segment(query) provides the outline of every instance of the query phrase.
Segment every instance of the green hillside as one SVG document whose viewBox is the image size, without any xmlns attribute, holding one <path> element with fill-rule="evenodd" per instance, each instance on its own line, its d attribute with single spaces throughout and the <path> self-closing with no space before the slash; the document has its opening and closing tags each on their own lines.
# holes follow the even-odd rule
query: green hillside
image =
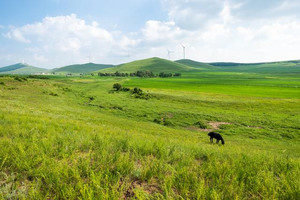
<svg viewBox="0 0 300 200">
<path fill-rule="evenodd" d="M 300 73 L 300 63 L 299 59 L 294 61 L 287 61 L 275 62 L 255 63 L 232 63 L 228 62 L 228 63 L 224 62 L 210 63 L 209 64 L 219 68 L 220 71 L 237 72 L 243 72 L 264 73 L 272 73 L 270 74 L 279 73 Z"/>
<path fill-rule="evenodd" d="M 49 70 L 42 68 L 35 67 L 27 64 L 17 63 L 19 64 L 16 64 L 0 68 L 0 74 L 30 74 L 41 73 L 48 72 Z"/>
<path fill-rule="evenodd" d="M 165 72 L 172 72 L 170 73 L 178 72 L 191 71 L 196 70 L 198 69 L 183 64 L 174 62 L 167 60 L 155 57 L 153 58 L 146 59 L 142 60 L 139 60 L 124 64 L 119 65 L 114 67 L 101 70 L 101 72 L 114 72 L 118 71 L 121 72 L 134 72 L 140 70 L 140 71 L 144 71 L 148 70 L 154 72 L 154 73 Z"/>
<path fill-rule="evenodd" d="M 59 68 L 53 70 L 53 72 L 64 73 L 89 73 L 102 69 L 106 68 L 113 67 L 113 65 L 105 64 L 100 64 L 89 63 L 85 64 L 79 64 L 71 65 Z"/>
<path fill-rule="evenodd" d="M 17 69 L 25 67 L 26 65 L 19 63 L 18 64 L 10 65 L 11 66 L 1 67 L 0 70 L 0 74 L 2 72 L 13 71 Z"/>
<path fill-rule="evenodd" d="M 175 61 L 177 63 L 183 64 L 188 66 L 200 69 L 215 69 L 218 67 L 209 64 L 207 63 L 199 62 L 192 60 L 186 59 L 183 59 Z"/>
</svg>

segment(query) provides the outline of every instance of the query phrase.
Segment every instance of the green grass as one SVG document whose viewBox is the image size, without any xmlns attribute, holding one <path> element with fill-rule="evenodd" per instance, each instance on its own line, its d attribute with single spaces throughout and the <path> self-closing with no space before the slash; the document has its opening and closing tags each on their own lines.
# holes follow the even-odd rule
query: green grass
<svg viewBox="0 0 300 200">
<path fill-rule="evenodd" d="M 279 62 L 259 63 L 251 63 L 253 64 L 245 63 L 210 63 L 210 65 L 212 65 L 216 67 L 218 67 L 218 71 L 237 72 L 249 72 L 256 73 L 277 74 L 286 74 L 286 73 L 291 75 L 300 73 L 300 60 L 295 60 L 297 61 L 285 61 Z"/>
<path fill-rule="evenodd" d="M 187 59 L 183 59 L 175 61 L 177 63 L 183 64 L 188 66 L 200 69 L 216 69 L 218 68 L 214 66 L 207 63 L 199 62 Z"/>
<path fill-rule="evenodd" d="M 49 70 L 42 68 L 35 67 L 30 65 L 18 63 L 19 64 L 12 65 L 5 67 L 0 68 L 0 74 L 26 74 L 39 73 L 48 72 Z"/>
<path fill-rule="evenodd" d="M 58 73 L 89 73 L 102 69 L 113 67 L 113 65 L 100 64 L 88 63 L 86 64 L 81 64 L 71 65 L 59 68 L 52 70 L 53 72 Z"/>
<path fill-rule="evenodd" d="M 300 79 L 297 75 L 291 76 L 225 72 L 194 72 L 185 74 L 180 78 L 119 78 L 88 76 L 82 78 L 52 76 L 47 80 L 29 78 L 21 82 L 11 77 L 0 77 L 0 102 L 1 106 L 0 111 L 0 198 L 7 199 L 122 199 L 126 198 L 147 199 L 300 199 L 300 138 L 300 108 L 299 93 Z M 211 145 L 206 131 L 194 126 L 200 121 L 207 125 L 211 122 L 229 122 L 218 130 L 225 139 L 225 146 Z M 153 97 L 147 100 L 136 98 L 129 92 L 112 92 L 112 85 L 118 82 L 127 88 L 139 87 Z M 155 123 L 154 119 L 169 121 L 164 124 Z"/>
<path fill-rule="evenodd" d="M 137 70 L 144 71 L 148 70 L 153 72 L 154 73 L 166 72 L 171 73 L 189 71 L 197 71 L 197 69 L 183 64 L 159 58 L 151 58 L 147 59 L 135 61 L 128 63 L 122 64 L 114 67 L 101 70 L 101 72 L 115 72 L 117 71 L 126 73 L 134 72 L 139 71 Z"/>
</svg>

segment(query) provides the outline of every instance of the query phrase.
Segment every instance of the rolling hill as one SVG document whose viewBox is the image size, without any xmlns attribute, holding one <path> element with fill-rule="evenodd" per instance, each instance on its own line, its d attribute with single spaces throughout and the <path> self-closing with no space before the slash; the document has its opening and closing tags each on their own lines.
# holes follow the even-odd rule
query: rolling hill
<svg viewBox="0 0 300 200">
<path fill-rule="evenodd" d="M 188 66 L 200 69 L 217 69 L 217 67 L 209 64 L 209 63 L 198 62 L 193 60 L 186 59 L 183 59 L 175 61 L 177 63 L 183 64 Z"/>
<path fill-rule="evenodd" d="M 139 60 L 123 64 L 113 67 L 101 70 L 99 71 L 104 72 L 117 72 L 115 71 L 124 72 L 134 72 L 140 70 L 140 71 L 144 71 L 148 70 L 154 72 L 154 73 L 165 72 L 172 72 L 170 73 L 179 72 L 190 71 L 197 70 L 197 68 L 192 67 L 179 63 L 174 62 L 167 60 L 155 57 L 153 58 L 146 59 L 142 60 Z"/>
<path fill-rule="evenodd" d="M 47 69 L 35 67 L 27 64 L 17 63 L 19 64 L 16 64 L 0 68 L 0 74 L 33 74 L 49 72 L 49 70 Z"/>
<path fill-rule="evenodd" d="M 61 73 L 90 73 L 99 70 L 107 68 L 113 67 L 113 65 L 105 64 L 100 64 L 89 63 L 85 64 L 79 64 L 71 65 L 59 68 L 52 70 L 52 72 Z"/>
<path fill-rule="evenodd" d="M 218 68 L 218 70 L 222 71 L 235 72 L 242 72 L 263 73 L 300 73 L 300 60 L 296 60 L 292 61 L 287 61 L 273 62 L 253 63 L 241 63 L 223 62 L 209 63 L 209 64 Z"/>
</svg>

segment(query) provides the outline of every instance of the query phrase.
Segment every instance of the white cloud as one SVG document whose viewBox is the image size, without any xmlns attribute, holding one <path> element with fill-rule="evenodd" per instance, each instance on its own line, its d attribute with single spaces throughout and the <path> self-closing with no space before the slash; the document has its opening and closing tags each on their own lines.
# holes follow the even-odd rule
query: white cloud
<svg viewBox="0 0 300 200">
<path fill-rule="evenodd" d="M 21 31 L 18 29 L 14 29 L 9 32 L 3 35 L 6 37 L 10 39 L 12 39 L 16 40 L 20 42 L 28 43 L 32 42 L 30 40 L 26 39 L 25 38 L 23 35 L 22 31 Z"/>
<path fill-rule="evenodd" d="M 34 58 L 37 62 L 41 63 L 45 62 L 44 63 L 49 61 L 46 57 L 42 55 L 34 54 Z"/>
<path fill-rule="evenodd" d="M 79 18 L 74 14 L 66 16 L 46 17 L 40 22 L 35 23 L 16 28 L 11 28 L 11 30 L 5 34 L 5 37 L 28 44 L 27 48 L 28 56 L 31 56 L 35 61 L 37 66 L 38 64 L 44 65 L 46 60 L 51 60 L 55 66 L 64 65 L 76 62 L 87 62 L 87 55 L 92 54 L 95 62 L 108 62 L 107 55 L 112 52 L 121 44 L 122 48 L 126 49 L 127 47 L 136 45 L 137 41 L 129 38 L 121 34 L 115 34 L 100 27 L 98 23 L 94 21 L 89 24 L 84 20 Z M 33 52 L 40 54 L 47 55 L 48 59 L 46 59 L 36 54 L 29 54 Z"/>
<path fill-rule="evenodd" d="M 165 22 L 163 22 L 151 20 L 146 22 L 145 26 L 142 30 L 144 37 L 144 38 L 146 41 L 155 42 L 159 42 L 172 39 L 180 38 L 184 34 L 182 30 L 177 26 L 176 27 L 175 22 L 171 21 Z"/>
<path fill-rule="evenodd" d="M 202 61 L 225 61 L 250 62 L 299 59 L 300 33 L 300 21 L 296 12 L 282 14 L 283 11 L 292 11 L 294 7 L 299 8 L 300 3 L 293 3 L 289 0 L 276 0 L 273 4 L 267 1 L 251 0 L 163 0 L 169 18 L 161 21 L 148 19 L 142 28 L 133 32 L 125 34 L 120 30 L 109 31 L 101 27 L 99 23 L 95 21 L 89 23 L 73 14 L 65 16 L 46 17 L 40 22 L 12 28 L 4 35 L 8 38 L 21 42 L 25 45 L 26 52 L 24 55 L 28 61 L 34 60 L 36 66 L 46 66 L 50 64 L 54 67 L 75 63 L 88 62 L 87 56 L 91 54 L 92 62 L 105 63 L 120 63 L 132 60 L 155 56 L 167 58 L 167 48 L 176 52 L 170 55 L 172 59 L 182 59 L 182 48 L 180 44 L 186 45 L 186 58 Z M 267 17 L 260 17 L 264 10 L 259 7 L 264 5 Z M 280 13 L 274 17 L 275 11 Z"/>
</svg>

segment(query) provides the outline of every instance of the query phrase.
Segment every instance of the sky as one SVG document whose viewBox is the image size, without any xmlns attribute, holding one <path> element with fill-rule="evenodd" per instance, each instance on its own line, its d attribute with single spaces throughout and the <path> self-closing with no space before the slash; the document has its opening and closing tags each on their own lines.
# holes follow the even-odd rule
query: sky
<svg viewBox="0 0 300 200">
<path fill-rule="evenodd" d="M 91 62 L 105 64 L 119 64 L 139 59 L 158 57 L 173 60 L 183 59 L 183 46 L 185 46 L 185 58 L 203 62 L 260 62 L 290 60 L 300 59 L 300 0 L 294 0 L 158 0 L 63 0 L 0 0 L 0 67 L 22 62 L 38 67 L 51 68 L 74 64 Z"/>
</svg>

